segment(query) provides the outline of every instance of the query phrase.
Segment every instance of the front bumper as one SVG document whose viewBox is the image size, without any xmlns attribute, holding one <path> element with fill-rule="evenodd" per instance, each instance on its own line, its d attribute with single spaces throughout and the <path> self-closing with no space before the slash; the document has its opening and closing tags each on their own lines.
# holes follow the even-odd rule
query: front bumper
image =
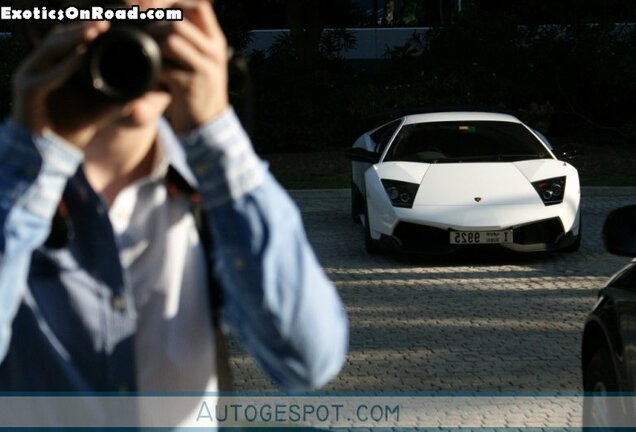
<svg viewBox="0 0 636 432">
<path fill-rule="evenodd" d="M 504 248 L 521 252 L 549 251 L 563 249 L 573 244 L 576 240 L 576 236 L 573 231 L 565 232 L 560 218 L 555 217 L 512 227 L 514 243 L 491 246 L 487 245 L 456 245 L 450 243 L 450 234 L 453 230 L 401 221 L 395 226 L 392 235 L 381 234 L 380 243 L 387 249 L 404 252 L 413 252 L 437 254 L 447 254 L 458 250 L 491 247 Z"/>
</svg>

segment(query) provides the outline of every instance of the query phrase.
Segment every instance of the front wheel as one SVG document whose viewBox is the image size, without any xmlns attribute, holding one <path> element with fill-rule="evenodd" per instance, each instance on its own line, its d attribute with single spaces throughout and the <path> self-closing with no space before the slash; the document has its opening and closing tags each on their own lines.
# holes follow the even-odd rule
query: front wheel
<svg viewBox="0 0 636 432">
<path fill-rule="evenodd" d="M 619 412 L 615 403 L 611 403 L 613 398 L 608 398 L 608 393 L 615 392 L 619 390 L 618 384 L 610 352 L 605 346 L 597 350 L 593 355 L 584 372 L 583 382 L 585 394 L 583 405 L 583 427 L 598 427 L 607 428 L 611 427 L 612 422 L 616 420 Z"/>
<path fill-rule="evenodd" d="M 352 180 L 351 185 L 351 216 L 354 223 L 359 224 L 361 215 L 364 214 L 365 205 L 363 197 L 358 188 Z"/>
</svg>

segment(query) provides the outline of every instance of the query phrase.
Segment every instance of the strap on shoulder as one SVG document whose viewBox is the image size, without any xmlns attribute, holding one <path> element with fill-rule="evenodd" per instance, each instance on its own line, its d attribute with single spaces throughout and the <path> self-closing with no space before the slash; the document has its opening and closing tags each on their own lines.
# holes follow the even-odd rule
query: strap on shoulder
<svg viewBox="0 0 636 432">
<path fill-rule="evenodd" d="M 213 243 L 212 231 L 201 205 L 201 195 L 189 185 L 174 169 L 170 166 L 166 179 L 168 190 L 171 195 L 185 194 L 188 198 L 200 240 L 204 248 L 207 263 L 208 287 L 211 315 L 214 332 L 218 387 L 220 393 L 233 391 L 233 380 L 229 360 L 230 356 L 227 338 L 221 328 L 220 321 L 220 314 L 222 307 L 222 294 L 221 289 L 211 271 L 213 259 L 211 255 Z"/>
</svg>

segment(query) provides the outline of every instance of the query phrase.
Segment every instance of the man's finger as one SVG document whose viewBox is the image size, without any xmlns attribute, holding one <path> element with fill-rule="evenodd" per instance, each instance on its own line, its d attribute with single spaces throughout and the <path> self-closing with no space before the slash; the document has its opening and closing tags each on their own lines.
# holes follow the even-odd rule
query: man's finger
<svg viewBox="0 0 636 432">
<path fill-rule="evenodd" d="M 41 46 L 47 50 L 49 56 L 55 56 L 69 51 L 79 44 L 84 44 L 88 43 L 107 30 L 110 26 L 109 21 L 101 21 L 97 22 L 92 22 L 74 23 L 56 28 L 44 42 Z"/>
<path fill-rule="evenodd" d="M 184 88 L 188 86 L 192 79 L 192 74 L 189 72 L 174 68 L 168 69 L 162 69 L 159 75 L 158 79 L 159 83 L 164 85 L 168 88 L 171 93 L 179 90 Z"/>
<path fill-rule="evenodd" d="M 106 22 L 93 22 L 89 23 L 81 23 L 58 27 L 53 31 L 26 61 L 24 66 L 25 70 L 37 70 L 47 67 L 63 58 L 78 46 L 83 44 L 87 44 L 108 28 L 109 24 Z"/>
<path fill-rule="evenodd" d="M 41 91 L 47 92 L 62 86 L 79 68 L 85 51 L 84 49 L 75 49 L 63 60 L 41 75 L 34 78 Z"/>
<path fill-rule="evenodd" d="M 204 14 L 204 18 L 207 21 L 206 25 L 210 28 L 212 32 L 211 36 L 216 38 L 217 37 L 222 37 L 225 41 L 225 34 L 222 29 L 215 12 L 211 5 L 208 7 L 209 13 Z"/>
<path fill-rule="evenodd" d="M 162 45 L 162 53 L 166 59 L 188 70 L 195 70 L 207 67 L 206 57 L 202 54 L 182 36 L 178 34 L 170 34 Z"/>
<path fill-rule="evenodd" d="M 190 43 L 203 54 L 210 57 L 214 52 L 213 49 L 213 44 L 210 38 L 205 35 L 199 28 L 189 21 L 185 20 L 180 22 L 175 23 L 174 28 L 175 32 L 181 36 Z"/>
<path fill-rule="evenodd" d="M 224 38 L 224 35 L 218 22 L 212 6 L 207 2 L 196 0 L 185 0 L 177 4 L 177 6 L 183 8 L 184 17 L 198 27 L 208 36 L 214 38 Z"/>
</svg>

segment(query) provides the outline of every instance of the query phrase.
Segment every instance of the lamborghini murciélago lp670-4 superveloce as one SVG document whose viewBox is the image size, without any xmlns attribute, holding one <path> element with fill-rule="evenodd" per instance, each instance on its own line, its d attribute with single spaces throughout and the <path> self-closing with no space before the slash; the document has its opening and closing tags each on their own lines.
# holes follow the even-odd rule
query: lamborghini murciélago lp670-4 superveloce
<svg viewBox="0 0 636 432">
<path fill-rule="evenodd" d="M 580 247 L 582 232 L 579 177 L 577 170 L 566 161 L 559 159 L 545 136 L 526 125 L 512 115 L 486 112 L 436 112 L 402 117 L 362 135 L 346 153 L 352 164 L 352 188 L 351 195 L 352 217 L 364 225 L 366 250 L 372 254 L 384 248 L 408 252 L 448 253 L 458 249 L 490 245 L 521 252 L 560 250 L 575 251 Z"/>
</svg>

